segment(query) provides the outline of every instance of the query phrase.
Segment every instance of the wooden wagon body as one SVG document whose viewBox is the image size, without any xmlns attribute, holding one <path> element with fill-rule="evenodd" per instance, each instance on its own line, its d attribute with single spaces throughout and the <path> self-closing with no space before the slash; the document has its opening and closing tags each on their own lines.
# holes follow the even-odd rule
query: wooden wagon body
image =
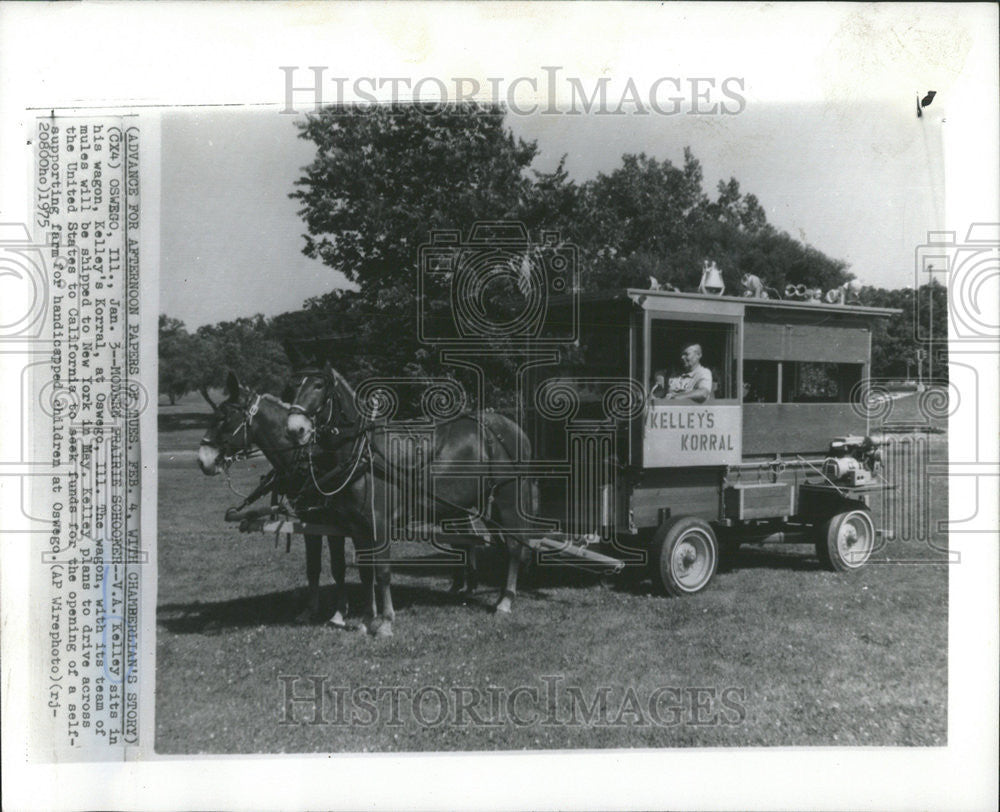
<svg viewBox="0 0 1000 812">
<path fill-rule="evenodd" d="M 719 541 L 729 548 L 747 540 L 816 541 L 820 557 L 840 570 L 862 565 L 870 553 L 875 530 L 865 512 L 869 494 L 887 487 L 871 470 L 849 482 L 823 473 L 835 437 L 856 443 L 870 433 L 865 403 L 874 322 L 898 311 L 860 306 L 630 289 L 553 305 L 553 315 L 579 320 L 578 344 L 556 365 L 532 367 L 528 379 L 525 424 L 537 460 L 553 463 L 548 474 L 539 475 L 540 515 L 554 521 L 570 535 L 596 536 L 626 558 L 646 559 L 669 591 L 679 594 L 702 589 L 714 570 Z M 675 375 L 683 348 L 697 342 L 713 380 L 713 395 L 704 403 L 678 403 L 649 396 L 656 371 Z M 691 590 L 677 587 L 662 569 L 675 552 L 678 524 L 693 528 L 698 550 L 683 552 L 689 560 L 699 550 L 709 556 L 704 584 L 695 578 Z M 846 554 L 858 535 L 870 534 L 851 562 Z M 641 396 L 642 407 L 629 412 L 624 389 Z"/>
</svg>

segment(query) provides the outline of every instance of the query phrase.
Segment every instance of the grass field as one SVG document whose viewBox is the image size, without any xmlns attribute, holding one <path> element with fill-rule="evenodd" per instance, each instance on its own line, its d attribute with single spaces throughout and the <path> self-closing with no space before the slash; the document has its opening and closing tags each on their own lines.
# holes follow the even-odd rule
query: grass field
<svg viewBox="0 0 1000 812">
<path fill-rule="evenodd" d="M 238 501 L 219 478 L 207 479 L 196 469 L 193 452 L 202 433 L 200 406 L 191 398 L 161 410 L 159 490 L 156 748 L 159 753 L 213 753 L 786 745 L 944 745 L 947 731 L 947 567 L 926 540 L 891 540 L 869 567 L 846 576 L 825 572 L 808 546 L 744 547 L 719 573 L 705 593 L 684 600 L 651 596 L 648 584 L 633 585 L 571 570 L 536 569 L 523 583 L 511 617 L 495 617 L 488 611 L 497 594 L 498 574 L 466 601 L 448 595 L 449 573 L 436 567 L 402 566 L 394 569 L 395 636 L 388 639 L 294 623 L 305 601 L 303 540 L 294 539 L 290 555 L 263 534 L 241 534 L 221 520 L 225 508 Z M 322 692 L 321 724 L 311 724 L 314 705 L 304 702 L 287 705 L 288 692 L 310 696 L 318 685 Z M 931 527 L 947 517 L 947 494 L 938 487 L 929 496 Z M 235 483 L 246 490 L 264 470 L 243 462 Z M 349 569 L 352 605 L 361 606 L 357 570 Z M 934 435 L 930 449 L 936 460 L 946 457 L 946 439 Z M 403 544 L 398 555 L 419 560 L 429 549 Z M 324 573 L 324 599 L 331 599 L 328 573 Z M 945 536 L 936 532 L 930 540 L 944 548 Z"/>
</svg>

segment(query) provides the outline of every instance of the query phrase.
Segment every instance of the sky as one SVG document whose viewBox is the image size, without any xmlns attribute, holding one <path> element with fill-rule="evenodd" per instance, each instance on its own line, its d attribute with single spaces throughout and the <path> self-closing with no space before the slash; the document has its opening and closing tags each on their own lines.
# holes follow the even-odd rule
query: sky
<svg viewBox="0 0 1000 812">
<path fill-rule="evenodd" d="M 914 252 L 929 231 L 940 228 L 943 206 L 942 129 L 947 126 L 941 101 L 916 118 L 914 94 L 907 88 L 890 100 L 831 104 L 748 104 L 741 114 L 728 116 L 651 115 L 507 116 L 507 124 L 516 135 L 539 142 L 538 169 L 552 168 L 564 153 L 571 176 L 580 182 L 616 168 L 623 154 L 641 152 L 679 164 L 688 145 L 703 165 L 705 190 L 713 195 L 718 181 L 736 177 L 743 192 L 756 194 L 772 224 L 834 258 L 844 260 L 863 283 L 887 287 L 913 286 Z M 160 310 L 193 327 L 259 312 L 269 316 L 301 307 L 307 298 L 347 284 L 342 274 L 302 255 L 304 227 L 295 201 L 288 198 L 302 169 L 314 157 L 311 143 L 298 138 L 293 116 L 279 115 L 275 107 L 263 108 L 197 108 L 165 113 L 162 123 L 161 272 Z"/>
</svg>

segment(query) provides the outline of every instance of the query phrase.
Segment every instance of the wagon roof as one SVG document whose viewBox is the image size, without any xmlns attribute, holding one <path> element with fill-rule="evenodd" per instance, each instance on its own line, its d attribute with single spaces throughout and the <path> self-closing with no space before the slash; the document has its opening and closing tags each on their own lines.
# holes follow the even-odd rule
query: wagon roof
<svg viewBox="0 0 1000 812">
<path fill-rule="evenodd" d="M 584 292 L 579 295 L 580 303 L 617 302 L 631 301 L 638 304 L 650 299 L 667 301 L 673 299 L 698 300 L 706 302 L 719 301 L 742 304 L 748 308 L 780 310 L 784 309 L 802 312 L 814 312 L 826 314 L 848 314 L 880 318 L 885 318 L 900 314 L 902 310 L 895 308 L 872 307 L 852 304 L 834 304 L 822 302 L 775 299 L 763 299 L 733 296 L 719 296 L 689 292 L 663 291 L 656 291 L 645 289 L 621 288 L 616 290 L 597 292 Z M 570 296 L 553 297 L 552 303 L 557 306 L 570 304 Z"/>
</svg>

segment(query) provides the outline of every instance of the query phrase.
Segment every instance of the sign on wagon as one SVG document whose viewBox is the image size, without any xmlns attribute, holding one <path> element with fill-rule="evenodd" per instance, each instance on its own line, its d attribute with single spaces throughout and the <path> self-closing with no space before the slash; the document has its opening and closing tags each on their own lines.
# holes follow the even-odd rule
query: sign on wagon
<svg viewBox="0 0 1000 812">
<path fill-rule="evenodd" d="M 741 410 L 739 405 L 667 405 L 652 404 L 647 411 L 643 451 L 644 465 L 648 467 L 670 467 L 700 465 L 722 465 L 739 463 L 741 456 Z"/>
</svg>

